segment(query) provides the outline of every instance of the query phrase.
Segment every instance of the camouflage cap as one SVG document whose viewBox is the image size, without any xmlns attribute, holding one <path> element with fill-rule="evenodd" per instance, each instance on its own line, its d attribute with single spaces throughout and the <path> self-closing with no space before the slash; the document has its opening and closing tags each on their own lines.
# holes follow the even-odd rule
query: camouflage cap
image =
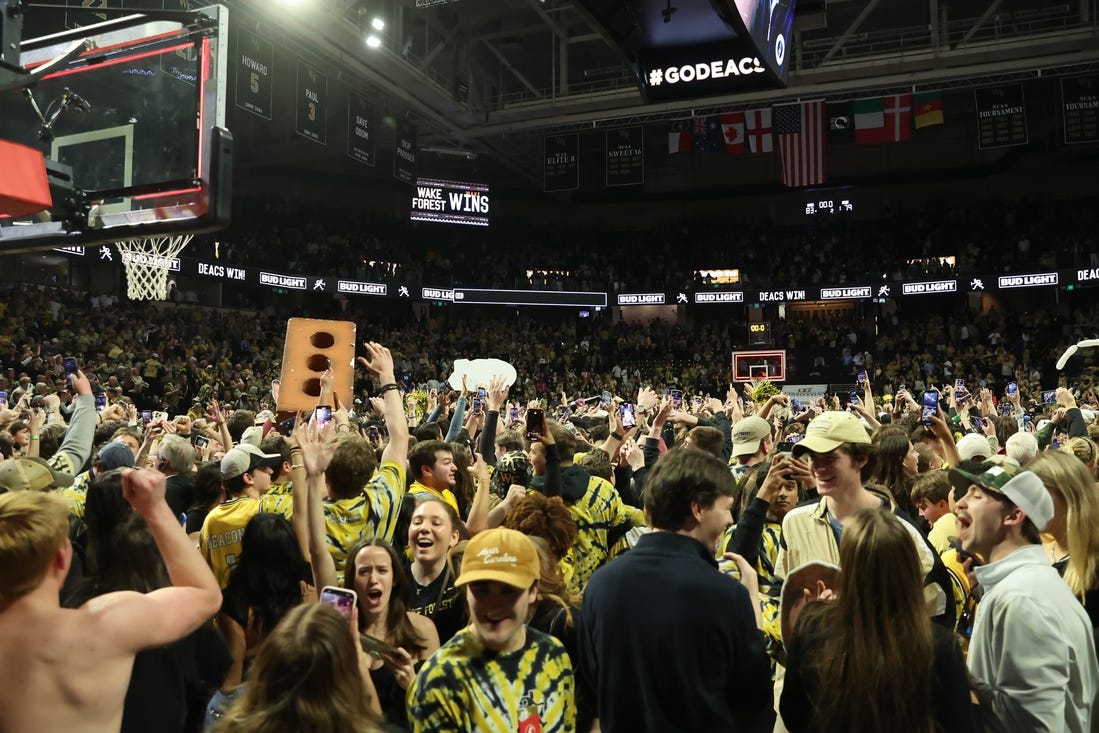
<svg viewBox="0 0 1099 733">
<path fill-rule="evenodd" d="M 949 469 L 953 485 L 968 489 L 968 486 L 974 484 L 989 492 L 999 494 L 1018 506 L 1040 531 L 1044 529 L 1055 513 L 1051 496 L 1040 478 L 1035 474 L 1010 461 L 999 463 L 988 462 L 981 465 L 982 472 L 980 474 L 956 468 Z"/>
</svg>

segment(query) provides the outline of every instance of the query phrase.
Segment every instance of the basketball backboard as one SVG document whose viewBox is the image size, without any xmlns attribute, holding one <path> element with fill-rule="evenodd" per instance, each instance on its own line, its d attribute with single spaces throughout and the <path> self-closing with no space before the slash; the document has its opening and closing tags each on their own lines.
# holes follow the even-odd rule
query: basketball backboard
<svg viewBox="0 0 1099 733">
<path fill-rule="evenodd" d="M 30 73 L 69 52 L 77 42 L 83 50 L 29 85 L 0 92 L 0 138 L 45 153 L 54 203 L 51 209 L 21 218 L 0 217 L 0 252 L 14 252 L 51 247 L 83 245 L 169 233 L 191 233 L 221 228 L 228 224 L 232 146 L 225 122 L 228 11 L 216 4 L 191 12 L 132 15 L 66 29 L 61 23 L 56 34 L 21 41 L 20 65 Z M 59 196 L 54 184 L 63 187 L 69 165 L 74 196 Z"/>
</svg>

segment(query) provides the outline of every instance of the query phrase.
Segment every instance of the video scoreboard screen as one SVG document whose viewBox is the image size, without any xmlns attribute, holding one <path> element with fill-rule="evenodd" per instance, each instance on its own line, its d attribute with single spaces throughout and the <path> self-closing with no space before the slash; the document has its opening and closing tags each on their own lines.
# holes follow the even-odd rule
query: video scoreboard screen
<svg viewBox="0 0 1099 733">
<path fill-rule="evenodd" d="M 410 220 L 478 226 L 489 226 L 491 210 L 490 188 L 485 184 L 427 179 L 418 179 L 414 188 L 410 216 Z"/>
</svg>

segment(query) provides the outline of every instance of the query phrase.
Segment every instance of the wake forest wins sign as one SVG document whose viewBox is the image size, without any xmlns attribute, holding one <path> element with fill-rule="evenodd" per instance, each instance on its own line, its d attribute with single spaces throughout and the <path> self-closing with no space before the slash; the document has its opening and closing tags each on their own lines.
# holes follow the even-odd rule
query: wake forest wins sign
<svg viewBox="0 0 1099 733">
<path fill-rule="evenodd" d="M 978 129 L 978 143 L 980 149 L 1025 145 L 1028 141 L 1028 136 L 1025 105 L 1022 84 L 1000 86 L 975 89 L 975 95 Z"/>
<path fill-rule="evenodd" d="M 1099 77 L 1070 77 L 1061 79 L 1063 124 L 1064 128 L 1064 140 L 1065 144 L 1094 143 L 1099 142 Z"/>
<path fill-rule="evenodd" d="M 296 129 L 297 133 L 315 142 L 326 145 L 327 111 L 327 75 L 300 60 L 297 67 L 296 106 Z"/>
<path fill-rule="evenodd" d="M 606 183 L 608 187 L 614 186 L 639 185 L 644 182 L 644 127 L 633 127 L 607 131 L 605 135 L 605 149 Z"/>
<path fill-rule="evenodd" d="M 272 120 L 273 76 L 273 44 L 243 29 L 238 29 L 237 36 L 235 100 L 237 106 L 266 120 Z"/>
<path fill-rule="evenodd" d="M 481 226 L 489 226 L 491 205 L 489 187 L 483 184 L 418 178 L 411 203 L 410 219 L 418 221 L 426 221 Z"/>
</svg>

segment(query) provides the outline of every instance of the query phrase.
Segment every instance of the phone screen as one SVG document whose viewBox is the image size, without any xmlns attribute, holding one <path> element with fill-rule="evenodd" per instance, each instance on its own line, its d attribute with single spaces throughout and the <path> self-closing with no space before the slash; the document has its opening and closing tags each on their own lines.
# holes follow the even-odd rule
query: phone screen
<svg viewBox="0 0 1099 733">
<path fill-rule="evenodd" d="M 532 408 L 527 410 L 526 419 L 526 435 L 528 439 L 539 437 L 543 434 L 544 411 L 542 409 Z"/>
<path fill-rule="evenodd" d="M 681 409 L 683 402 L 683 394 L 682 390 L 673 389 L 671 392 L 671 396 L 673 403 L 674 409 Z"/>
<path fill-rule="evenodd" d="M 368 434 L 371 440 L 377 440 L 380 436 L 380 432 L 377 426 L 370 426 L 368 430 Z"/>
<path fill-rule="evenodd" d="M 143 426 L 147 426 L 152 420 L 152 411 L 146 410 L 141 411 L 141 417 Z"/>
<path fill-rule="evenodd" d="M 601 404 L 605 406 L 610 404 L 612 399 L 611 395 L 609 391 L 603 391 L 601 395 Z"/>
<path fill-rule="evenodd" d="M 631 403 L 622 403 L 620 406 L 620 417 L 623 427 L 628 429 L 636 427 L 636 421 L 635 406 Z"/>
<path fill-rule="evenodd" d="M 105 393 L 101 393 L 96 395 L 95 400 L 95 404 L 97 412 L 103 410 L 107 405 L 107 397 Z"/>
<path fill-rule="evenodd" d="M 486 397 L 487 393 L 485 387 L 479 387 L 477 390 L 477 397 L 483 401 Z"/>
<path fill-rule="evenodd" d="M 964 379 L 957 379 L 955 383 L 955 395 L 956 399 L 962 399 L 965 395 L 965 384 Z"/>
<path fill-rule="evenodd" d="M 318 428 L 322 428 L 322 429 L 328 425 L 332 418 L 332 407 L 330 406 L 323 405 L 317 407 L 315 413 L 315 418 Z"/>
<path fill-rule="evenodd" d="M 1007 390 L 1008 395 L 1014 395 L 1018 392 L 1018 387 L 1017 382 L 1012 382 L 1008 383 Z"/>
<path fill-rule="evenodd" d="M 519 418 L 519 411 L 517 407 L 512 407 L 509 412 L 509 416 L 510 422 L 518 422 Z"/>
<path fill-rule="evenodd" d="M 332 586 L 325 586 L 322 590 L 320 598 L 320 603 L 334 607 L 345 619 L 350 619 L 355 609 L 357 599 L 357 595 L 355 591 Z"/>
<path fill-rule="evenodd" d="M 1056 397 L 1056 390 L 1045 390 L 1041 392 L 1041 404 L 1055 404 L 1057 400 Z"/>
<path fill-rule="evenodd" d="M 209 444 L 209 439 L 205 436 L 200 435 L 196 436 L 193 444 L 198 448 L 205 449 Z"/>
<path fill-rule="evenodd" d="M 939 399 L 939 392 L 932 390 L 928 390 L 923 393 L 923 404 L 921 418 L 921 424 L 925 425 L 930 425 L 930 417 L 937 414 Z"/>
<path fill-rule="evenodd" d="M 8 392 L 5 390 L 0 390 L 0 405 L 6 406 L 8 399 Z"/>
<path fill-rule="evenodd" d="M 859 370 L 857 373 L 857 381 L 861 384 L 866 381 L 867 374 L 865 370 Z"/>
<path fill-rule="evenodd" d="M 479 397 L 475 397 L 473 401 L 472 409 L 473 415 L 479 415 L 482 413 L 483 405 L 483 399 Z"/>
<path fill-rule="evenodd" d="M 67 376 L 76 374 L 78 368 L 76 358 L 74 357 L 65 357 L 63 361 L 64 370 Z"/>
</svg>

